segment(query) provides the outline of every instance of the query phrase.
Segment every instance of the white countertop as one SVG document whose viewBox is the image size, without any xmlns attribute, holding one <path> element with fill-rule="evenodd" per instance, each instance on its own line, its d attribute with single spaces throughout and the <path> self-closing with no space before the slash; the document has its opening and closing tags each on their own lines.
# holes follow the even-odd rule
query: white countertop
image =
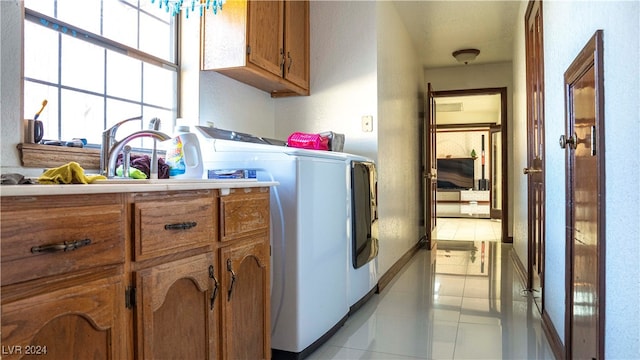
<svg viewBox="0 0 640 360">
<path fill-rule="evenodd" d="M 266 187 L 277 186 L 279 182 L 236 179 L 218 179 L 178 180 L 167 179 L 154 181 L 136 180 L 130 180 L 109 182 L 109 181 L 91 184 L 65 184 L 43 185 L 0 185 L 0 196 L 28 196 L 61 195 L 87 194 L 108 193 L 142 192 L 165 191 L 178 191 L 208 189 L 219 189 L 226 190 L 234 188 Z"/>
</svg>

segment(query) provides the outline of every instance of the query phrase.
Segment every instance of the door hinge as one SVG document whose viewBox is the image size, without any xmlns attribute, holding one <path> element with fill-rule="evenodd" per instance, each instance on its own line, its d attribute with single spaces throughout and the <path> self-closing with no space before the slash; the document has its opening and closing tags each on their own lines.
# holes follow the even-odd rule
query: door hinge
<svg viewBox="0 0 640 360">
<path fill-rule="evenodd" d="M 126 288 L 125 295 L 125 305 L 127 309 L 133 309 L 134 306 L 135 308 L 136 302 L 136 291 L 135 287 L 130 286 Z"/>
<path fill-rule="evenodd" d="M 250 55 L 251 53 L 251 49 L 250 45 L 247 45 L 247 55 Z"/>
</svg>

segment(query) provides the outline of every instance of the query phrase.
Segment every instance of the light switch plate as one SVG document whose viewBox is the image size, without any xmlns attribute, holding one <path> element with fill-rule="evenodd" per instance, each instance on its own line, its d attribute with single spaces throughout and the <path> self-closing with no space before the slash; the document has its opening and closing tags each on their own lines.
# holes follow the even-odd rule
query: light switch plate
<svg viewBox="0 0 640 360">
<path fill-rule="evenodd" d="M 362 116 L 362 131 L 365 132 L 372 132 L 373 130 L 373 117 L 369 115 L 365 116 Z"/>
</svg>

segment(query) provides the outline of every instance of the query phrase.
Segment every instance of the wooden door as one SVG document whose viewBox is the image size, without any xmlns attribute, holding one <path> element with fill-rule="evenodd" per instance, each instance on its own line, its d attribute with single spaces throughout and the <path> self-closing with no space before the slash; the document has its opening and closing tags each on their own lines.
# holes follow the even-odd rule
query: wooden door
<svg viewBox="0 0 640 360">
<path fill-rule="evenodd" d="M 223 359 L 233 360 L 238 359 L 269 359 L 271 354 L 270 341 L 270 274 L 269 241 L 266 237 L 259 237 L 254 241 L 244 241 L 225 247 L 221 249 L 222 285 L 221 301 L 222 305 L 222 321 Z"/>
<path fill-rule="evenodd" d="M 285 1 L 285 15 L 284 36 L 285 60 L 284 77 L 292 83 L 305 89 L 309 89 L 309 63 L 308 59 L 309 53 L 309 4 L 308 0 L 296 1 Z"/>
<path fill-rule="evenodd" d="M 47 292 L 2 305 L 2 359 L 32 358 L 57 359 L 127 359 L 126 338 L 128 334 L 126 320 L 123 316 L 125 311 L 123 276 L 119 275 L 92 281 L 77 279 L 81 284 Z"/>
<path fill-rule="evenodd" d="M 502 202 L 503 198 L 502 194 L 503 190 L 503 177 L 507 176 L 503 174 L 502 143 L 502 125 L 492 125 L 490 128 L 489 144 L 490 158 L 490 179 L 491 183 L 490 190 L 490 219 L 502 219 Z"/>
<path fill-rule="evenodd" d="M 566 358 L 585 359 L 604 359 L 604 297 L 605 293 L 604 274 L 604 134 L 604 115 L 602 31 L 598 31 L 584 48 L 565 73 L 566 129 L 567 133 L 561 137 L 560 144 L 566 151 L 566 179 L 567 191 L 566 208 L 567 296 L 565 330 Z"/>
<path fill-rule="evenodd" d="M 436 132 L 435 103 L 433 91 L 430 82 L 427 85 L 427 96 L 426 111 L 423 141 L 424 145 L 424 152 L 423 157 L 424 161 L 423 168 L 423 209 L 425 228 L 427 239 L 426 249 L 432 249 L 435 245 L 434 235 L 437 222 L 436 202 L 437 182 L 437 166 L 436 143 Z"/>
<path fill-rule="evenodd" d="M 135 272 L 137 299 L 138 303 L 135 308 L 136 327 L 137 331 L 136 358 L 141 359 L 219 359 L 218 334 L 216 330 L 217 295 L 216 288 L 219 278 L 212 253 L 206 253 L 184 259 L 173 261 Z"/>
<path fill-rule="evenodd" d="M 283 1 L 249 1 L 249 11 L 248 28 L 249 44 L 250 48 L 248 56 L 249 62 L 279 77 L 282 77 L 282 69 L 284 58 L 283 28 L 284 6 Z"/>
<path fill-rule="evenodd" d="M 529 2 L 526 14 L 526 54 L 527 108 L 527 166 L 524 170 L 524 174 L 528 176 L 528 273 L 528 288 L 533 291 L 536 303 L 542 312 L 544 308 L 544 298 L 542 294 L 544 283 L 544 259 L 545 237 L 544 233 L 545 223 L 544 201 L 545 197 L 544 166 L 545 159 L 544 150 L 544 82 L 543 36 L 542 17 L 542 1 L 536 0 Z"/>
</svg>

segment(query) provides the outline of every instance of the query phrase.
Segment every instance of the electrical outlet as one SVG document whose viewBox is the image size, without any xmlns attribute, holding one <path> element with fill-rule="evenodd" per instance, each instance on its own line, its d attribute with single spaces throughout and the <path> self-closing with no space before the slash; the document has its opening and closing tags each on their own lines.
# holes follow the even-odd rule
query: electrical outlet
<svg viewBox="0 0 640 360">
<path fill-rule="evenodd" d="M 369 115 L 367 116 L 362 116 L 362 131 L 365 132 L 372 132 L 373 130 L 373 117 Z"/>
</svg>

